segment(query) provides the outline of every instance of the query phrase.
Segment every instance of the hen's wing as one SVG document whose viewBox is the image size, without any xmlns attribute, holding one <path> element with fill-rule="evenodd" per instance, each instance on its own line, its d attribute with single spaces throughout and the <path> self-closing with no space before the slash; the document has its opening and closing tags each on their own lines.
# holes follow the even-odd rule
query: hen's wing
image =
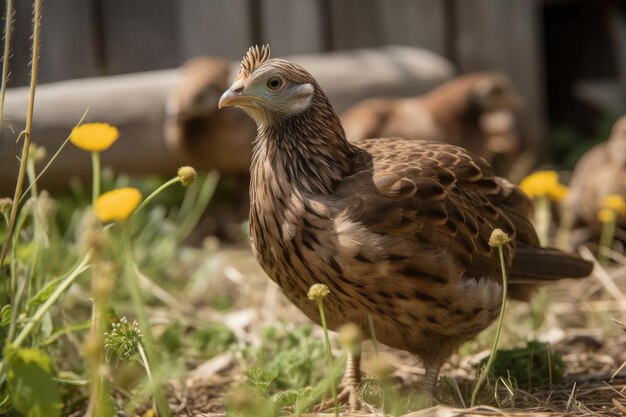
<svg viewBox="0 0 626 417">
<path fill-rule="evenodd" d="M 414 241 L 422 251 L 429 254 L 444 252 L 456 271 L 460 271 L 464 277 L 479 278 L 499 275 L 499 256 L 497 250 L 487 245 L 493 229 L 500 228 L 512 237 L 512 242 L 504 247 L 505 262 L 513 275 L 539 280 L 589 275 L 590 265 L 574 256 L 559 251 L 540 249 L 537 235 L 529 219 L 533 209 L 531 202 L 518 188 L 502 178 L 496 177 L 486 161 L 462 148 L 438 142 L 407 140 L 396 138 L 361 140 L 357 145 L 364 151 L 357 163 L 361 168 L 355 175 L 359 184 L 356 188 L 371 192 L 357 192 L 362 207 L 358 211 L 359 220 L 372 230 L 381 233 L 401 236 Z M 440 262 L 440 257 L 424 255 L 415 266 L 431 271 L 438 266 L 427 264 Z M 515 262 L 516 253 L 522 254 L 519 262 Z M 542 265 L 533 265 L 533 261 L 540 261 Z"/>
</svg>

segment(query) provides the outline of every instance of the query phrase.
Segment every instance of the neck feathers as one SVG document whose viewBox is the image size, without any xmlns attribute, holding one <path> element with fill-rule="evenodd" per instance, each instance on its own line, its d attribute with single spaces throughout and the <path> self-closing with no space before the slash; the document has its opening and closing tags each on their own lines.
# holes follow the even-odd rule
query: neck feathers
<svg viewBox="0 0 626 417">
<path fill-rule="evenodd" d="M 341 124 L 324 93 L 317 87 L 309 107 L 298 114 L 274 120 L 259 126 L 252 160 L 252 181 L 258 184 L 262 181 L 276 183 L 283 180 L 284 184 L 276 184 L 277 194 L 285 187 L 295 187 L 304 192 L 320 194 L 330 194 L 340 180 L 351 172 L 356 149 L 347 141 Z"/>
</svg>

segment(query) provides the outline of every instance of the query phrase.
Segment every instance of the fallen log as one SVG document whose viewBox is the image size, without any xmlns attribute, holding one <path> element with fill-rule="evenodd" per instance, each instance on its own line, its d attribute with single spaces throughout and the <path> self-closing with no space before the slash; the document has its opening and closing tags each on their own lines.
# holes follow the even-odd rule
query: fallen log
<svg viewBox="0 0 626 417">
<path fill-rule="evenodd" d="M 115 171 L 133 175 L 162 174 L 171 175 L 184 161 L 165 145 L 163 129 L 167 97 L 181 80 L 180 69 L 172 69 L 123 75 L 72 80 L 41 85 L 37 87 L 32 134 L 32 142 L 45 147 L 50 155 L 60 146 L 84 113 L 88 111 L 85 121 L 103 121 L 118 126 L 122 136 L 111 148 L 102 154 L 103 165 L 112 167 Z M 408 96 L 420 94 L 452 76 L 454 71 L 450 63 L 436 54 L 421 49 L 408 47 L 384 47 L 375 49 L 346 51 L 306 56 L 295 56 L 288 58 L 305 66 L 314 75 L 326 92 L 338 112 L 367 97 L 382 96 Z M 4 119 L 0 140 L 0 196 L 12 193 L 17 175 L 21 145 L 14 142 L 24 126 L 28 100 L 27 87 L 7 90 L 5 101 Z M 90 155 L 68 145 L 41 180 L 42 186 L 49 188 L 67 185 L 70 178 L 86 179 L 90 174 Z M 238 63 L 232 63 L 233 74 L 238 68 Z"/>
</svg>

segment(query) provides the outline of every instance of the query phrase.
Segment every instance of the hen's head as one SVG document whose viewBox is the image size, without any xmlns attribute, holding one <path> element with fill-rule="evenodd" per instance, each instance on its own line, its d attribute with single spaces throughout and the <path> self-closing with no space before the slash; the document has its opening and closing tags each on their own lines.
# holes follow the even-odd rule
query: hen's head
<svg viewBox="0 0 626 417">
<path fill-rule="evenodd" d="M 616 162 L 622 166 L 626 167 L 626 116 L 623 116 L 616 121 L 611 130 L 608 144 L 609 154 Z"/>
<path fill-rule="evenodd" d="M 489 112 L 504 109 L 519 109 L 522 105 L 522 101 L 508 77 L 498 73 L 480 73 L 470 78 L 473 83 L 470 93 L 470 98 L 474 105 L 476 105 L 481 112 Z"/>
<path fill-rule="evenodd" d="M 216 112 L 220 95 L 224 89 L 228 87 L 230 72 L 230 64 L 227 60 L 209 57 L 197 57 L 186 62 L 182 69 L 182 78 L 168 102 L 168 116 L 182 122 L 197 117 L 206 117 Z"/>
<path fill-rule="evenodd" d="M 295 64 L 279 59 L 269 59 L 270 55 L 269 45 L 260 48 L 256 46 L 250 48 L 242 61 L 240 71 L 232 85 L 221 97 L 219 104 L 219 108 L 234 106 L 242 108 L 260 125 L 267 126 L 299 114 L 310 108 L 313 100 L 319 90 L 313 77 L 303 68 Z"/>
</svg>

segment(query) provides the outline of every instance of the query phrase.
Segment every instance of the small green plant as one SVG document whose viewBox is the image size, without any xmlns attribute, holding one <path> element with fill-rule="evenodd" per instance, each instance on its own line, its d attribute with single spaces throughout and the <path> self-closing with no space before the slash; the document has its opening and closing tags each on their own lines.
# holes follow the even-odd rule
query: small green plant
<svg viewBox="0 0 626 417">
<path fill-rule="evenodd" d="M 606 197 L 603 202 L 603 207 L 598 214 L 598 218 L 602 225 L 598 254 L 598 261 L 605 264 L 608 263 L 608 258 L 607 254 L 613 246 L 613 241 L 617 225 L 617 221 L 620 216 L 626 216 L 626 203 L 620 195 L 614 194 Z"/>
<path fill-rule="evenodd" d="M 498 351 L 496 360 L 493 363 L 491 370 L 491 375 L 496 378 L 501 377 L 514 380 L 518 386 L 525 387 L 530 387 L 544 385 L 551 385 L 562 381 L 565 368 L 565 365 L 560 354 L 553 352 L 548 344 L 537 341 L 529 341 L 525 347 Z M 488 359 L 484 359 L 479 363 L 479 367 L 483 367 Z"/>
<path fill-rule="evenodd" d="M 472 391 L 471 404 L 472 408 L 475 405 L 477 397 L 481 387 L 490 371 L 496 358 L 498 343 L 499 345 L 500 334 L 504 320 L 504 313 L 506 308 L 507 292 L 507 276 L 503 250 L 503 246 L 512 240 L 507 234 L 500 229 L 495 229 L 492 233 L 489 240 L 489 246 L 493 247 L 498 249 L 501 267 L 502 280 L 502 297 L 501 308 L 496 333 L 490 355 L 487 363 L 480 373 Z"/>
<path fill-rule="evenodd" d="M 316 302 L 319 310 L 321 323 L 324 331 L 324 335 L 328 365 L 329 381 L 335 407 L 335 415 L 339 416 L 339 404 L 337 395 L 336 380 L 334 373 L 334 366 L 331 348 L 323 303 L 323 300 L 330 292 L 327 286 L 323 284 L 315 284 L 309 289 L 308 298 Z"/>
<path fill-rule="evenodd" d="M 138 354 L 143 342 L 142 337 L 141 330 L 137 321 L 129 323 L 126 317 L 122 317 L 119 321 L 111 323 L 111 329 L 104 333 L 105 340 L 104 343 L 107 361 L 111 363 L 118 363 L 126 361 Z"/>
</svg>

